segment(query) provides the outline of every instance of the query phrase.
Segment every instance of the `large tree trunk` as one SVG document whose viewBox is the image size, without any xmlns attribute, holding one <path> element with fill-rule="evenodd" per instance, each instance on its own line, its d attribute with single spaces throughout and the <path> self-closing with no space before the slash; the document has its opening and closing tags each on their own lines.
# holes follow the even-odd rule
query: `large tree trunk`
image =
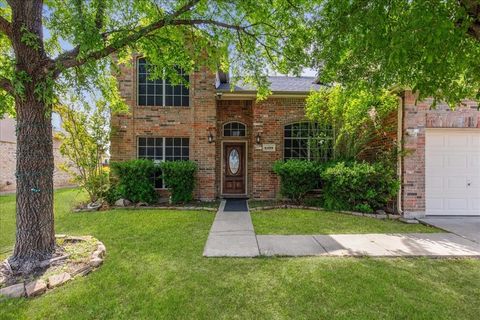
<svg viewBox="0 0 480 320">
<path fill-rule="evenodd" d="M 13 256 L 9 262 L 15 270 L 22 272 L 29 272 L 37 266 L 40 261 L 49 258 L 55 249 L 53 205 L 53 170 L 54 164 L 53 160 L 52 139 L 51 118 L 50 113 L 42 102 L 36 101 L 33 92 L 26 93 L 25 101 L 16 101 L 17 121 L 17 155 L 16 172 L 17 176 L 16 223 L 16 242 Z"/>
<path fill-rule="evenodd" d="M 42 95 L 48 88 L 47 74 L 45 66 L 48 62 L 43 45 L 42 22 L 43 0 L 38 0 L 20 1 L 11 1 L 12 13 L 12 44 L 14 48 L 16 61 L 16 76 L 23 86 L 23 91 L 15 96 L 17 124 L 17 163 L 16 167 L 17 183 L 16 222 L 17 230 L 14 254 L 9 260 L 14 271 L 28 273 L 37 267 L 39 262 L 51 256 L 55 249 L 55 240 L 53 210 L 53 167 L 54 169 L 52 142 L 51 111 L 45 99 Z"/>
</svg>

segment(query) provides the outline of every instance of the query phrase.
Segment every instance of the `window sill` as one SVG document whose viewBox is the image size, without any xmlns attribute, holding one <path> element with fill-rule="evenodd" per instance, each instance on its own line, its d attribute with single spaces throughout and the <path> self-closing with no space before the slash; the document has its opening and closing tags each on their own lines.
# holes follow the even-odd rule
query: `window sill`
<svg viewBox="0 0 480 320">
<path fill-rule="evenodd" d="M 153 108 L 170 109 L 188 109 L 192 107 L 190 106 L 154 106 L 138 105 L 137 103 L 136 108 Z"/>
</svg>

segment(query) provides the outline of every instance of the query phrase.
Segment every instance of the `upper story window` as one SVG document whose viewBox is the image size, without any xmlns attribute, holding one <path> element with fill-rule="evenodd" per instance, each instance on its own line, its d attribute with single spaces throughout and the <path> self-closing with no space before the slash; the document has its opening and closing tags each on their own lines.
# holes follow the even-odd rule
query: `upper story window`
<svg viewBox="0 0 480 320">
<path fill-rule="evenodd" d="M 244 124 L 237 122 L 230 122 L 223 125 L 223 135 L 227 137 L 245 137 L 246 133 L 246 128 Z"/>
<path fill-rule="evenodd" d="M 174 84 L 168 79 L 159 79 L 153 80 L 149 79 L 148 63 L 145 58 L 139 58 L 137 65 L 137 91 L 138 93 L 137 102 L 139 106 L 162 106 L 189 107 L 189 88 L 183 84 Z M 183 72 L 180 68 L 177 73 L 188 83 L 189 81 L 189 76 Z"/>
<path fill-rule="evenodd" d="M 323 127 L 316 123 L 308 122 L 299 122 L 284 126 L 284 160 L 293 159 L 326 161 L 332 159 L 333 155 L 334 134 L 332 127 Z"/>
</svg>

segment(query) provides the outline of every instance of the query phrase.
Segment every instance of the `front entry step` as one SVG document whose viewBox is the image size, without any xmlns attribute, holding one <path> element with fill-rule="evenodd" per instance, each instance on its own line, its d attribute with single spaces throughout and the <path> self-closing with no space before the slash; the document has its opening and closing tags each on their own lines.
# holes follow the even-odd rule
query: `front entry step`
<svg viewBox="0 0 480 320">
<path fill-rule="evenodd" d="M 224 210 L 226 212 L 247 212 L 248 210 L 247 202 L 246 199 L 237 199 L 239 198 L 233 199 L 227 199 L 226 202 Z"/>
</svg>

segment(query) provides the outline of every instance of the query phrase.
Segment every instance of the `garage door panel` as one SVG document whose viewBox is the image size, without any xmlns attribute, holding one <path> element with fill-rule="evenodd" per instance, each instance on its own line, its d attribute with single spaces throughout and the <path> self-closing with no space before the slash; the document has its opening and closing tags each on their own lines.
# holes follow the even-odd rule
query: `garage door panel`
<svg viewBox="0 0 480 320">
<path fill-rule="evenodd" d="M 435 189 L 436 190 L 443 190 L 444 186 L 444 178 L 440 177 L 433 177 L 430 179 L 432 184 L 431 183 L 431 188 Z"/>
<path fill-rule="evenodd" d="M 447 160 L 446 164 L 447 168 L 467 168 L 467 155 L 465 154 L 453 154 L 446 156 Z"/>
<path fill-rule="evenodd" d="M 461 191 L 465 191 L 467 182 L 467 177 L 465 176 L 455 176 L 453 177 L 448 177 L 447 180 L 447 187 L 450 189 L 454 189 L 456 190 L 460 189 Z"/>
<path fill-rule="evenodd" d="M 431 152 L 432 156 L 428 158 L 430 159 L 426 159 L 426 165 L 427 163 L 429 168 L 435 167 L 439 167 L 442 168 L 444 165 L 445 156 L 440 152 L 435 152 L 433 151 Z"/>
<path fill-rule="evenodd" d="M 462 198 L 447 198 L 445 202 L 446 202 L 446 208 L 450 210 L 463 210 L 468 209 L 468 199 Z"/>
<path fill-rule="evenodd" d="M 474 147 L 480 148 L 480 135 L 476 136 L 472 136 L 471 139 L 471 146 Z"/>
<path fill-rule="evenodd" d="M 472 168 L 472 170 L 478 170 L 478 174 L 480 175 L 480 154 L 471 154 L 468 160 L 468 167 Z"/>
<path fill-rule="evenodd" d="M 437 210 L 441 210 L 445 209 L 445 202 L 443 198 L 430 198 L 427 202 L 429 209 Z"/>
<path fill-rule="evenodd" d="M 474 198 L 470 199 L 470 208 L 471 206 L 472 210 L 474 210 L 478 212 L 480 211 L 480 197 L 476 198 Z"/>
<path fill-rule="evenodd" d="M 469 144 L 470 137 L 466 135 L 460 134 L 454 134 L 447 136 L 447 146 L 451 148 L 460 148 L 468 146 Z"/>
<path fill-rule="evenodd" d="M 442 135 L 431 135 L 429 138 L 429 145 L 432 147 L 444 147 L 445 145 L 445 137 Z"/>
<path fill-rule="evenodd" d="M 426 213 L 432 215 L 480 215 L 480 130 L 438 129 L 426 129 L 425 163 Z"/>
</svg>

